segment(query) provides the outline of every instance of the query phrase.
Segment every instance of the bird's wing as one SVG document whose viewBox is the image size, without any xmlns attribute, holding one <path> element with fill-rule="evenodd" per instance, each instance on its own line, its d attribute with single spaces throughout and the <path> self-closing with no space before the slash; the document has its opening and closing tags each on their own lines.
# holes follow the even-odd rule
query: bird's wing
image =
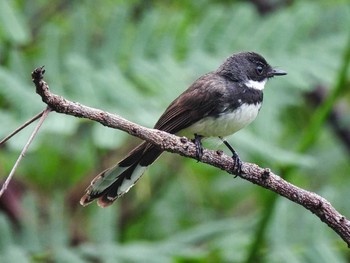
<svg viewBox="0 0 350 263">
<path fill-rule="evenodd" d="M 200 78 L 192 84 L 190 88 L 189 88 L 176 99 L 172 102 L 156 123 L 154 127 L 156 129 L 162 130 L 171 133 L 176 133 L 190 126 L 199 120 L 207 116 L 214 115 L 219 113 L 220 103 L 222 95 L 222 90 L 225 89 L 225 79 L 213 73 L 210 73 Z"/>
</svg>

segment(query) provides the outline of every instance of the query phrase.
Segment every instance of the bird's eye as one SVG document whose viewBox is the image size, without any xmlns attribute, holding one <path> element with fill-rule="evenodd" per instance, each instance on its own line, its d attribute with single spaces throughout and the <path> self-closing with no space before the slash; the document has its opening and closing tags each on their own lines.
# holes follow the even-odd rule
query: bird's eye
<svg viewBox="0 0 350 263">
<path fill-rule="evenodd" d="M 256 71 L 258 75 L 262 75 L 263 71 L 263 66 L 259 65 L 257 65 L 256 70 Z"/>
</svg>

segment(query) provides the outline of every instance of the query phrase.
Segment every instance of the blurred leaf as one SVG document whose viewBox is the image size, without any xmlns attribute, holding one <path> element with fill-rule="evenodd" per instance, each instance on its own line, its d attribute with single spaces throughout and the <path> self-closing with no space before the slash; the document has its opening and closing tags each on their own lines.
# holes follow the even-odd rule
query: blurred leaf
<svg viewBox="0 0 350 263">
<path fill-rule="evenodd" d="M 24 21 L 22 14 L 13 6 L 13 2 L 5 0 L 0 2 L 0 21 L 1 19 L 0 27 L 8 40 L 15 43 L 20 45 L 25 43 L 29 41 L 30 37 L 29 30 L 26 25 Z"/>
</svg>

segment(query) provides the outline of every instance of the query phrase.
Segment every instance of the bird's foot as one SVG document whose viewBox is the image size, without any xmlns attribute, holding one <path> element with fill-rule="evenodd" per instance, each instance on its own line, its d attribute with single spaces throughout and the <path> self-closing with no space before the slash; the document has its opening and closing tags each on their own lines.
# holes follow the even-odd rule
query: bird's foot
<svg viewBox="0 0 350 263">
<path fill-rule="evenodd" d="M 242 174 L 242 162 L 237 153 L 235 151 L 232 157 L 233 161 L 234 159 L 234 164 L 233 171 L 235 175 L 235 177 L 236 177 Z"/>
<path fill-rule="evenodd" d="M 196 158 L 198 162 L 200 161 L 203 155 L 203 149 L 201 141 L 203 137 L 203 136 L 196 134 L 194 134 L 195 138 L 194 136 L 193 143 L 195 144 L 196 148 Z"/>
<path fill-rule="evenodd" d="M 236 177 L 242 174 L 242 162 L 239 157 L 237 153 L 234 149 L 226 140 L 221 137 L 219 137 L 223 142 L 227 148 L 231 151 L 232 155 L 232 159 L 234 160 L 234 164 L 233 171 Z"/>
</svg>

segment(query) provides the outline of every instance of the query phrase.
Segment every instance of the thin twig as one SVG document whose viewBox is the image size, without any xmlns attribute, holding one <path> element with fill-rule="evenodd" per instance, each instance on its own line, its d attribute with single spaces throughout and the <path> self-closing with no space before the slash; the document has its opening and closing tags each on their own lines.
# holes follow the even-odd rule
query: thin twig
<svg viewBox="0 0 350 263">
<path fill-rule="evenodd" d="M 5 181 L 0 191 L 0 198 L 6 190 L 20 162 L 24 156 L 31 143 L 38 132 L 42 124 L 46 118 L 48 114 L 51 110 L 50 107 L 48 107 L 41 113 L 41 117 L 38 123 L 33 132 L 29 138 L 28 141 L 24 147 L 8 176 Z"/>
<path fill-rule="evenodd" d="M 39 113 L 29 120 L 27 121 L 19 127 L 6 137 L 2 140 L 0 142 L 0 147 L 3 144 L 11 138 L 20 131 L 26 127 L 30 124 L 38 119 L 42 116 L 45 111 L 45 110 Z"/>
</svg>

